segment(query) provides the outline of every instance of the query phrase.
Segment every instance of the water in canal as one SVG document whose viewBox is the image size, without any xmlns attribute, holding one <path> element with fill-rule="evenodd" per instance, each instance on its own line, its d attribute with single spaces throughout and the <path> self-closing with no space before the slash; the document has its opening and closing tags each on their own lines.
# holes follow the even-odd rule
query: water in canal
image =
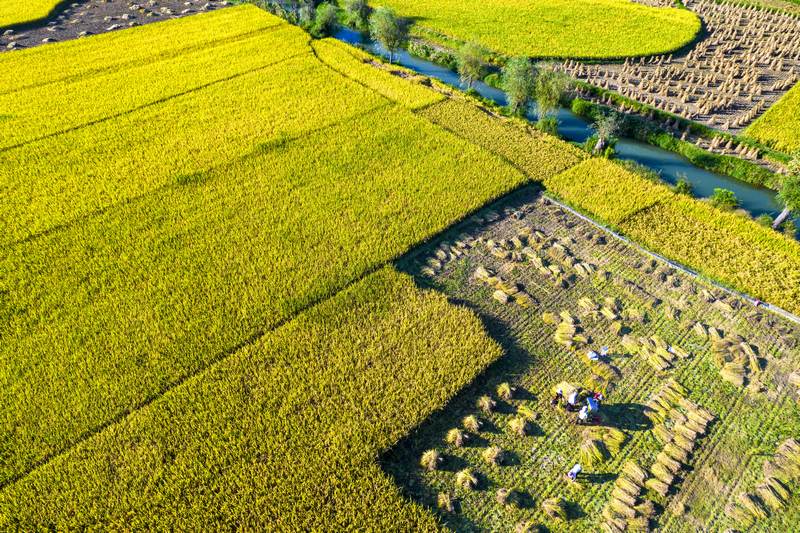
<svg viewBox="0 0 800 533">
<path fill-rule="evenodd" d="M 765 214 L 775 217 L 781 209 L 776 200 L 774 191 L 754 186 L 742 181 L 697 167 L 681 155 L 630 138 L 620 138 L 616 146 L 617 158 L 634 161 L 657 172 L 664 181 L 674 185 L 680 177 L 685 177 L 692 185 L 694 194 L 699 197 L 710 197 L 715 188 L 724 188 L 734 192 L 742 208 L 755 217 Z M 403 49 L 395 53 L 395 62 L 422 75 L 433 78 L 456 88 L 462 89 L 458 74 L 448 68 L 413 56 Z M 592 126 L 585 120 L 564 107 L 558 111 L 559 132 L 564 138 L 581 144 L 594 133 Z M 340 28 L 333 36 L 339 40 L 359 46 L 376 55 L 388 57 L 387 53 L 380 45 L 361 33 L 347 28 Z M 474 88 L 480 95 L 502 106 L 506 105 L 505 93 L 482 82 L 476 82 Z M 536 118 L 534 108 L 528 118 L 532 120 Z M 794 221 L 800 225 L 800 216 Z"/>
</svg>

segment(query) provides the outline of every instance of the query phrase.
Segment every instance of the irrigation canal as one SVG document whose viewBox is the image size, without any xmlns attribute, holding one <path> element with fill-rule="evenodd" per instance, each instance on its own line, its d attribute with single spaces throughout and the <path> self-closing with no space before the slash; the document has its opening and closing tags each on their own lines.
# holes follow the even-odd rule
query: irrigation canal
<svg viewBox="0 0 800 533">
<path fill-rule="evenodd" d="M 692 185 L 695 195 L 699 197 L 710 197 L 716 188 L 724 188 L 734 192 L 740 203 L 740 207 L 755 217 L 765 214 L 774 217 L 782 210 L 775 197 L 775 192 L 768 189 L 757 187 L 731 177 L 701 169 L 680 155 L 630 138 L 620 138 L 616 146 L 617 157 L 636 162 L 657 172 L 666 183 L 675 184 L 680 177 L 685 177 Z M 424 76 L 434 78 L 455 88 L 462 89 L 458 74 L 447 68 L 411 55 L 405 50 L 400 50 L 394 54 L 397 63 Z M 582 143 L 594 134 L 593 126 L 564 107 L 558 111 L 559 133 L 567 140 Z M 376 55 L 388 57 L 387 52 L 376 42 L 359 32 L 346 28 L 341 28 L 333 35 L 337 39 L 358 46 Z M 502 106 L 506 105 L 505 93 L 482 82 L 477 82 L 474 87 L 480 95 Z M 528 120 L 536 120 L 535 108 L 528 113 Z M 794 220 L 800 227 L 800 216 Z"/>
</svg>

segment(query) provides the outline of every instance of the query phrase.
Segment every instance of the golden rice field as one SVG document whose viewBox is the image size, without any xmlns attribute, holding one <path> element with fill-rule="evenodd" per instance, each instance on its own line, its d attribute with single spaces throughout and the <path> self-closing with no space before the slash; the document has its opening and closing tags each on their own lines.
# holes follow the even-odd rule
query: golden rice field
<svg viewBox="0 0 800 533">
<path fill-rule="evenodd" d="M 32 22 L 46 17 L 59 4 L 64 0 L 3 0 L 0 4 L 0 28 L 8 26 Z"/>
<path fill-rule="evenodd" d="M 412 18 L 424 37 L 436 39 L 436 35 L 460 41 L 476 40 L 491 50 L 505 55 L 544 58 L 609 58 L 651 55 L 676 50 L 691 42 L 700 31 L 701 25 L 697 16 L 687 9 L 649 7 L 626 0 L 540 0 L 533 2 L 525 0 L 381 0 L 378 4 L 393 8 L 403 16 Z"/>
<path fill-rule="evenodd" d="M 392 480 L 378 466 L 376 458 L 472 379 L 502 352 L 485 334 L 480 321 L 468 311 L 451 306 L 443 295 L 419 290 L 410 278 L 387 268 L 371 275 L 285 325 L 270 332 L 233 355 L 33 472 L 26 478 L 0 490 L 0 529 L 34 530 L 46 526 L 63 531 L 89 526 L 113 529 L 205 529 L 212 525 L 221 529 L 340 530 L 358 525 L 379 530 L 431 530 L 437 527 L 433 515 L 402 497 Z"/>
<path fill-rule="evenodd" d="M 454 301 L 422 284 L 448 292 L 473 274 L 475 246 L 463 247 L 458 224 L 526 221 L 485 207 L 515 192 L 546 189 L 674 259 L 774 303 L 797 310 L 797 244 L 697 201 L 675 197 L 667 189 L 514 120 L 503 118 L 442 86 L 332 40 L 318 40 L 253 6 L 238 6 L 206 14 L 0 55 L 0 284 L 0 530 L 86 529 L 431 530 L 454 524 L 391 467 L 434 423 L 518 357 L 512 342 L 538 342 L 560 327 L 541 318 L 540 305 L 551 295 L 599 280 L 595 260 L 583 255 L 571 278 L 563 263 L 539 264 L 536 283 L 500 296 L 484 280 Z M 675 368 L 696 402 L 712 381 L 692 381 L 690 370 L 704 364 L 702 376 L 739 375 L 731 344 L 718 362 L 707 355 Z M 764 348 L 765 376 L 789 382 L 794 353 L 770 367 L 787 345 L 757 337 L 763 324 L 734 325 Z M 536 355 L 513 380 L 542 379 L 577 367 Z M 796 426 L 792 418 L 785 427 L 777 427 L 764 434 L 761 451 L 776 454 L 775 439 Z M 510 308 L 526 317 L 511 336 L 497 327 Z M 512 526 L 490 496 L 488 524 Z M 758 493 L 754 458 L 740 488 Z M 558 238 L 589 238 L 575 225 L 558 229 Z M 701 293 L 690 293 L 684 317 L 696 317 Z M 723 320 L 731 303 L 720 296 L 711 316 Z M 680 337 L 681 327 L 659 320 L 657 332 Z M 648 302 L 641 292 L 621 282 L 617 290 Z M 730 390 L 722 390 L 705 407 L 716 411 Z M 758 427 L 760 410 L 750 410 L 744 428 Z M 433 251 L 447 231 L 456 233 L 447 249 Z M 644 371 L 627 375 L 631 382 L 656 379 Z M 585 494 L 604 498 L 612 489 L 604 485 Z M 498 245 L 481 253 L 496 259 L 503 251 Z M 670 508 L 660 515 L 666 521 L 683 515 Z M 651 389 L 625 393 L 640 402 Z M 404 475 L 418 476 L 417 457 Z M 423 269 L 413 261 L 431 250 Z M 614 273 L 648 268 L 629 264 Z M 638 316 L 627 310 L 625 327 Z M 711 486 L 699 482 L 695 496 Z M 598 247 L 603 232 L 591 234 Z M 719 511 L 710 504 L 703 517 Z"/>
<path fill-rule="evenodd" d="M 785 152 L 793 152 L 800 151 L 800 83 L 782 97 L 778 102 L 774 104 L 746 130 L 746 134 L 772 147 Z"/>
</svg>

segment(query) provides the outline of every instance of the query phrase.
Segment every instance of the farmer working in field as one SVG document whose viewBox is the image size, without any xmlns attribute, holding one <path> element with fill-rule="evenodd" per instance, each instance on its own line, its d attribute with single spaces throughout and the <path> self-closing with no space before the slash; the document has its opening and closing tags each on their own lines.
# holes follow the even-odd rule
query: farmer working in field
<svg viewBox="0 0 800 533">
<path fill-rule="evenodd" d="M 567 478 L 571 481 L 576 481 L 578 475 L 582 472 L 582 468 L 580 464 L 576 463 L 569 471 L 566 475 Z"/>
</svg>

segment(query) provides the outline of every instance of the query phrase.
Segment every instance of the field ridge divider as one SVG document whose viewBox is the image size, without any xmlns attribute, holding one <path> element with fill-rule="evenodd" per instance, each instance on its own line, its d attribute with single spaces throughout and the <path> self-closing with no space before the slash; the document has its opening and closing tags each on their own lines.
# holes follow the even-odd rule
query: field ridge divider
<svg viewBox="0 0 800 533">
<path fill-rule="evenodd" d="M 198 92 L 215 85 L 224 83 L 261 71 L 302 56 L 308 52 L 302 52 L 276 61 L 271 63 L 236 73 L 229 76 L 202 84 L 180 92 L 169 95 L 123 111 L 74 126 L 13 145 L 5 147 L 0 147 L 0 153 L 4 153 L 38 142 L 76 131 L 133 114 L 140 111 Z"/>
</svg>

